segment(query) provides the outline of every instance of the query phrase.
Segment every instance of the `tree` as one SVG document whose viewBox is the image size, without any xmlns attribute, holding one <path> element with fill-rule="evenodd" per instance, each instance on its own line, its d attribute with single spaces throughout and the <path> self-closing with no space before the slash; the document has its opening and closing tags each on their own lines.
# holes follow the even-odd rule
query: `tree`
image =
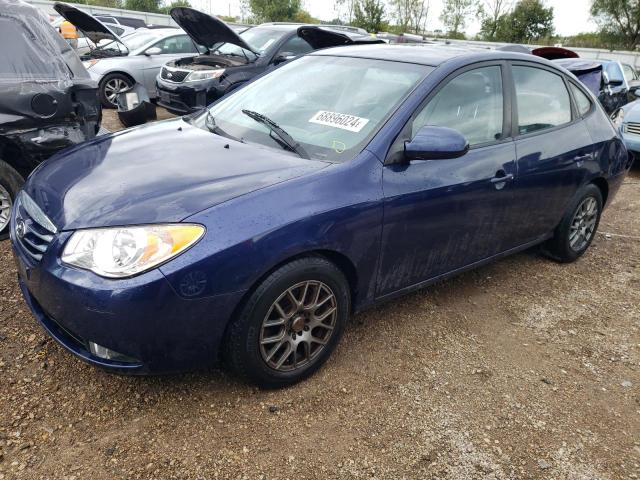
<svg viewBox="0 0 640 480">
<path fill-rule="evenodd" d="M 640 2 L 637 0 L 593 0 L 591 10 L 591 14 L 599 25 L 603 36 L 608 37 L 617 37 L 619 42 L 627 48 L 633 51 L 640 40 Z"/>
<path fill-rule="evenodd" d="M 511 37 L 508 41 L 516 43 L 528 43 L 535 40 L 552 36 L 554 32 L 554 16 L 553 7 L 545 7 L 541 0 L 520 0 L 516 5 L 513 11 L 509 16 L 509 20 L 511 33 Z"/>
<path fill-rule="evenodd" d="M 338 12 L 342 11 L 343 7 L 346 11 L 346 23 L 349 24 L 353 21 L 355 13 L 356 4 L 358 3 L 358 0 L 335 0 L 335 10 Z M 339 17 L 343 17 L 340 14 Z"/>
<path fill-rule="evenodd" d="M 412 32 L 418 34 L 424 30 L 429 10 L 429 0 L 391 0 L 390 3 L 393 10 L 393 14 L 396 21 L 397 29 L 401 32 Z"/>
<path fill-rule="evenodd" d="M 509 0 L 482 0 L 479 6 L 478 12 L 482 20 L 480 35 L 483 39 L 491 41 L 495 40 L 501 17 L 506 14 L 509 10 L 512 2 Z"/>
<path fill-rule="evenodd" d="M 160 11 L 165 14 L 169 14 L 170 10 L 175 7 L 191 7 L 191 6 L 188 0 L 175 0 L 169 5 L 167 5 L 163 7 L 161 7 Z"/>
<path fill-rule="evenodd" d="M 160 0 L 125 0 L 124 7 L 125 9 L 132 10 L 147 12 L 156 13 L 160 12 Z"/>
<path fill-rule="evenodd" d="M 249 0 L 249 5 L 254 17 L 259 21 L 264 22 L 287 21 L 295 21 L 296 16 L 301 9 L 301 0 Z"/>
<path fill-rule="evenodd" d="M 384 20 L 385 8 L 381 0 L 358 0 L 355 5 L 354 12 L 354 19 L 352 24 L 357 27 L 363 28 L 369 32 L 377 32 L 382 31 L 385 24 Z"/>
<path fill-rule="evenodd" d="M 441 14 L 440 19 L 447 28 L 449 35 L 455 37 L 464 37 L 463 32 L 468 18 L 475 13 L 477 8 L 474 0 L 444 0 L 443 10 Z"/>
</svg>

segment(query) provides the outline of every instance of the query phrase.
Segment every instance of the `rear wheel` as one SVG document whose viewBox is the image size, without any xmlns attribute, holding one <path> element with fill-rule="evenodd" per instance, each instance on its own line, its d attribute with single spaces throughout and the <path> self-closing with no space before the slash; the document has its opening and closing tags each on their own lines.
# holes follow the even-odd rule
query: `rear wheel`
<svg viewBox="0 0 640 480">
<path fill-rule="evenodd" d="M 592 243 L 598 227 L 603 207 L 602 195 L 599 188 L 593 184 L 589 184 L 577 194 L 560 224 L 556 229 L 554 236 L 546 245 L 546 249 L 552 258 L 562 262 L 573 262 L 583 255 Z"/>
<path fill-rule="evenodd" d="M 105 76 L 100 83 L 99 94 L 102 105 L 107 108 L 116 108 L 117 106 L 116 99 L 119 92 L 127 90 L 133 86 L 133 83 L 131 79 L 125 75 L 118 73 L 112 73 Z"/>
<path fill-rule="evenodd" d="M 9 224 L 11 209 L 17 194 L 22 186 L 24 181 L 20 174 L 12 167 L 4 161 L 0 160 L 0 241 L 8 236 Z"/>
<path fill-rule="evenodd" d="M 224 346 L 224 361 L 237 374 L 262 387 L 270 388 L 286 386 L 306 378 L 323 365 L 338 344 L 349 314 L 350 297 L 348 283 L 340 270 L 326 259 L 319 257 L 311 257 L 294 261 L 280 268 L 265 279 L 252 294 L 239 315 L 228 330 Z"/>
</svg>

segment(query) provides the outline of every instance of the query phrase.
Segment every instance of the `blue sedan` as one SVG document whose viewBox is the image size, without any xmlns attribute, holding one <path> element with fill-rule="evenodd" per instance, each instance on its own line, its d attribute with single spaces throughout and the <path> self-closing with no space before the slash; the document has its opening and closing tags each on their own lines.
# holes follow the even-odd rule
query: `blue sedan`
<svg viewBox="0 0 640 480">
<path fill-rule="evenodd" d="M 26 183 L 12 213 L 11 238 L 25 300 L 40 323 L 65 349 L 92 364 L 118 372 L 151 373 L 190 369 L 223 361 L 233 372 L 263 387 L 289 385 L 315 372 L 332 354 L 352 313 L 536 245 L 561 262 L 575 261 L 593 241 L 603 207 L 610 203 L 630 166 L 630 155 L 596 99 L 576 78 L 545 60 L 516 53 L 469 50 L 442 46 L 376 46 L 330 48 L 304 56 L 262 77 L 197 114 L 105 136 L 66 151 L 40 166 Z"/>
</svg>

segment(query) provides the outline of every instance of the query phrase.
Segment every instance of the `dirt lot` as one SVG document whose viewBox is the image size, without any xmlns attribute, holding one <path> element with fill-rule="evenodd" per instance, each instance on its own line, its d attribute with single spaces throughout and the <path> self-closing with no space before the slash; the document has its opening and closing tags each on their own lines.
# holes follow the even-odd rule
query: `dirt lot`
<svg viewBox="0 0 640 480">
<path fill-rule="evenodd" d="M 49 479 L 374 478 L 448 479 L 487 478 L 611 479 L 640 478 L 640 169 L 636 168 L 603 218 L 598 237 L 588 254 L 574 265 L 558 265 L 530 251 L 435 286 L 354 318 L 335 356 L 319 374 L 299 385 L 282 391 L 259 391 L 216 371 L 157 378 L 133 378 L 110 375 L 79 362 L 46 337 L 24 306 L 15 281 L 16 274 L 7 241 L 0 244 L 0 479 Z"/>
</svg>

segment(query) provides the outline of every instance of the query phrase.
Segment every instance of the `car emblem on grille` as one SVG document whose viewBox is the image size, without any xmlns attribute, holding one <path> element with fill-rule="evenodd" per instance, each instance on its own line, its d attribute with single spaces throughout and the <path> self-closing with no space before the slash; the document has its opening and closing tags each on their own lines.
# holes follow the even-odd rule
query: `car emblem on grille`
<svg viewBox="0 0 640 480">
<path fill-rule="evenodd" d="M 168 78 L 172 78 L 173 76 L 174 75 L 170 72 L 167 72 L 167 76 Z"/>
<path fill-rule="evenodd" d="M 16 228 L 16 234 L 20 239 L 24 238 L 24 237 L 26 233 L 26 226 L 23 220 L 19 220 L 17 223 Z"/>
</svg>

